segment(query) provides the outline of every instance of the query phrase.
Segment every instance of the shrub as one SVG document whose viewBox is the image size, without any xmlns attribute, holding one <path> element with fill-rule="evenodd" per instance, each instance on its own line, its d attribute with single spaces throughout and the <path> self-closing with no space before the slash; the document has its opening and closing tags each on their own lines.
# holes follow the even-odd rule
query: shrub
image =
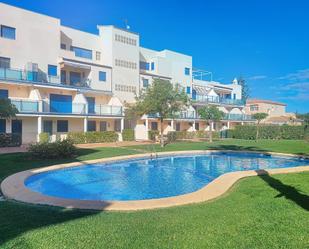
<svg viewBox="0 0 309 249">
<path fill-rule="evenodd" d="M 148 136 L 150 140 L 155 141 L 156 141 L 156 137 L 159 135 L 159 131 L 154 130 L 150 130 L 149 132 L 148 130 Z"/>
<path fill-rule="evenodd" d="M 293 126 L 285 125 L 281 126 L 271 125 L 262 125 L 264 126 L 260 126 L 259 135 L 260 139 L 304 139 L 306 135 L 306 130 L 305 132 L 304 126 Z M 256 126 L 250 125 L 239 126 L 241 125 L 237 126 L 232 130 L 228 130 L 227 133 L 227 138 L 246 139 L 253 140 L 255 139 L 256 131 Z"/>
<path fill-rule="evenodd" d="M 0 147 L 13 147 L 20 146 L 21 144 L 21 136 L 20 134 L 12 133 L 0 133 Z"/>
<path fill-rule="evenodd" d="M 72 140 L 74 144 L 93 143 L 115 142 L 118 140 L 118 134 L 114 131 L 104 131 L 102 132 L 69 132 L 68 134 L 68 138 Z"/>
<path fill-rule="evenodd" d="M 175 142 L 177 139 L 177 132 L 175 131 L 170 131 L 169 133 L 168 131 L 167 138 L 167 142 L 170 143 Z"/>
<path fill-rule="evenodd" d="M 45 132 L 39 134 L 39 142 L 42 143 L 48 143 L 49 141 L 49 134 L 47 133 L 43 133 Z"/>
<path fill-rule="evenodd" d="M 134 131 L 133 129 L 124 129 L 122 133 L 122 137 L 123 141 L 133 141 L 135 140 Z"/>
<path fill-rule="evenodd" d="M 168 132 L 167 136 L 168 138 L 168 142 L 173 142 L 177 140 L 191 139 L 208 138 L 209 138 L 209 131 L 191 131 L 193 132 L 187 131 L 170 131 L 172 132 Z M 218 139 L 219 137 L 219 132 L 213 132 L 213 138 Z"/>
<path fill-rule="evenodd" d="M 58 159 L 69 158 L 73 157 L 76 152 L 76 149 L 74 145 L 73 146 L 73 141 L 69 139 L 65 139 L 67 140 L 53 142 L 51 143 L 45 142 L 33 144 L 29 146 L 28 151 L 30 154 L 31 158 L 37 159 Z"/>
</svg>

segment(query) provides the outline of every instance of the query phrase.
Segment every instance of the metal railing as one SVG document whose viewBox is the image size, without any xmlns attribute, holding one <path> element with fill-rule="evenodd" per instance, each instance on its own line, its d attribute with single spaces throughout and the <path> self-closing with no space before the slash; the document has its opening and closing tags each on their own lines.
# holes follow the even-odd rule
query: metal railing
<svg viewBox="0 0 309 249">
<path fill-rule="evenodd" d="M 245 104 L 243 100 L 237 99 L 232 99 L 222 98 L 215 96 L 200 95 L 196 95 L 196 98 L 192 101 L 197 102 L 210 103 L 214 103 L 230 105 L 237 105 L 237 106 L 241 105 L 241 106 Z"/>
</svg>

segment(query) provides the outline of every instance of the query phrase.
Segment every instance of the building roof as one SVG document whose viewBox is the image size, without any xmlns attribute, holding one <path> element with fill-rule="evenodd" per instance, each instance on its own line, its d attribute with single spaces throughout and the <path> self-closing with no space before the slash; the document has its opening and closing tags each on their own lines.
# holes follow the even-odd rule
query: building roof
<svg viewBox="0 0 309 249">
<path fill-rule="evenodd" d="M 254 104 L 263 103 L 277 105 L 286 106 L 286 104 L 279 102 L 271 101 L 271 100 L 255 99 L 248 99 L 246 103 L 249 104 Z"/>
</svg>

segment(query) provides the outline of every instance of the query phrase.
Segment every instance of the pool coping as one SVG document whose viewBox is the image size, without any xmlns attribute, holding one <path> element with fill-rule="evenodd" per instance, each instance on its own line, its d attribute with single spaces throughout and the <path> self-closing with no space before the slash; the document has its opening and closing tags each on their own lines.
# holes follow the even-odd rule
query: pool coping
<svg viewBox="0 0 309 249">
<path fill-rule="evenodd" d="M 48 196 L 37 192 L 32 191 L 23 184 L 27 178 L 33 175 L 47 171 L 80 166 L 84 164 L 105 163 L 135 159 L 149 158 L 154 156 L 153 152 L 140 154 L 112 157 L 55 165 L 36 169 L 32 169 L 16 173 L 4 179 L 1 184 L 1 190 L 4 196 L 9 199 L 31 204 L 36 204 L 78 209 L 99 210 L 122 211 L 131 211 L 170 207 L 188 204 L 198 203 L 208 201 L 219 197 L 225 193 L 239 180 L 246 177 L 270 174 L 270 175 L 277 174 L 293 173 L 309 171 L 309 165 L 286 168 L 229 172 L 219 176 L 204 187 L 194 192 L 177 196 L 154 199 L 127 201 L 109 201 L 68 199 Z M 276 156 L 303 157 L 298 155 L 272 152 L 244 151 L 222 150 L 190 150 L 188 151 L 181 151 L 159 152 L 155 154 L 159 156 L 195 154 L 197 155 L 221 152 L 266 154 Z"/>
</svg>

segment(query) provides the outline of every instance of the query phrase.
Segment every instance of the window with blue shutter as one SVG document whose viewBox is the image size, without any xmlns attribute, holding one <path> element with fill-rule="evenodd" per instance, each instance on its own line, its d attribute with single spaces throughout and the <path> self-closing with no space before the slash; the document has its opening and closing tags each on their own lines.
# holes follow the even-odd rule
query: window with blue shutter
<svg viewBox="0 0 309 249">
<path fill-rule="evenodd" d="M 99 81 L 106 81 L 106 73 L 107 72 L 99 71 Z"/>
<path fill-rule="evenodd" d="M 142 61 L 140 61 L 140 69 L 145 70 L 149 70 L 150 66 L 150 64 L 146 62 Z"/>
<path fill-rule="evenodd" d="M 88 106 L 88 113 L 93 114 L 95 113 L 95 98 L 93 97 L 87 97 L 86 100 L 87 98 Z"/>
<path fill-rule="evenodd" d="M 2 89 L 0 89 L 0 99 L 6 98 L 4 99 L 8 98 L 8 90 Z"/>
<path fill-rule="evenodd" d="M 70 85 L 80 85 L 81 83 L 81 73 L 75 72 L 70 72 Z"/>
<path fill-rule="evenodd" d="M 73 51 L 74 52 L 76 57 L 79 57 L 88 59 L 92 59 L 92 50 L 90 50 L 82 48 L 71 46 L 71 51 Z"/>
<path fill-rule="evenodd" d="M 72 113 L 72 96 L 68 95 L 62 95 L 54 94 L 50 94 L 50 112 L 65 113 Z"/>
<path fill-rule="evenodd" d="M 51 76 L 57 76 L 57 66 L 53 65 L 48 65 L 48 75 Z"/>
<path fill-rule="evenodd" d="M 1 37 L 14 40 L 16 39 L 16 29 L 12 27 L 4 26 L 6 25 L 1 25 Z"/>
<path fill-rule="evenodd" d="M 6 133 L 6 120 L 4 119 L 0 119 L 0 133 Z"/>
<path fill-rule="evenodd" d="M 192 99 L 195 100 L 196 100 L 196 94 L 197 96 L 196 91 L 194 88 L 192 91 Z"/>
<path fill-rule="evenodd" d="M 68 120 L 57 120 L 57 132 L 68 132 Z"/>
<path fill-rule="evenodd" d="M 151 69 L 152 71 L 155 70 L 155 63 L 153 62 L 151 62 Z"/>
<path fill-rule="evenodd" d="M 190 75 L 190 68 L 185 68 L 185 75 Z"/>
<path fill-rule="evenodd" d="M 189 94 L 191 93 L 191 87 L 186 87 L 186 93 Z"/>
<path fill-rule="evenodd" d="M 149 85 L 149 80 L 144 78 L 142 79 L 143 83 L 143 87 L 147 88 Z"/>
</svg>

